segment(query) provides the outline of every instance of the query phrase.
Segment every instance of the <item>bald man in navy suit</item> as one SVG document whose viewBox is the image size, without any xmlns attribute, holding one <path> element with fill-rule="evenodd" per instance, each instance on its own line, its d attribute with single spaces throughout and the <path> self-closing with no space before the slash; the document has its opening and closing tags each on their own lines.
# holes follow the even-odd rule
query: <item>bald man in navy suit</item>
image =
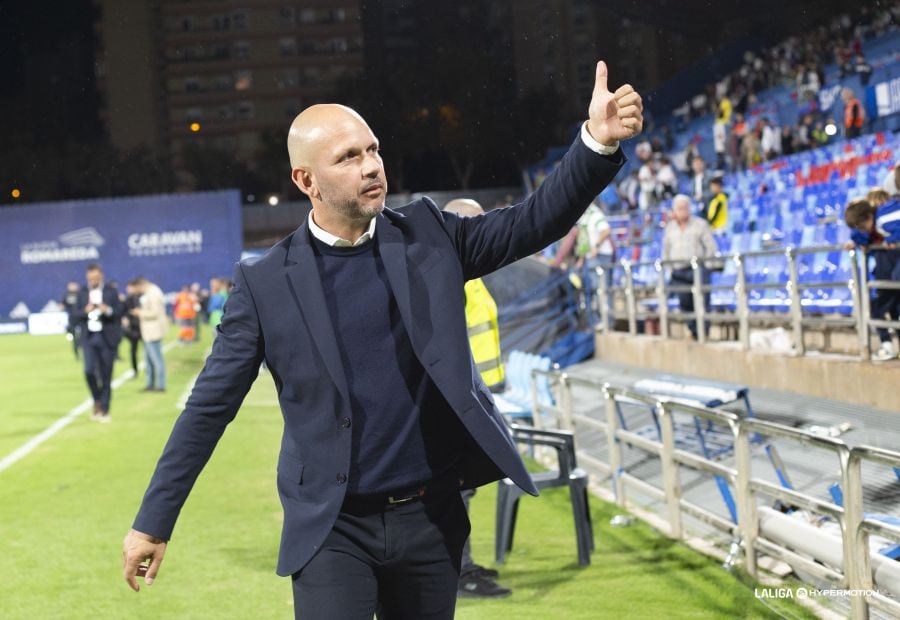
<svg viewBox="0 0 900 620">
<path fill-rule="evenodd" d="M 233 419 L 264 360 L 273 375 L 285 423 L 277 469 L 277 486 L 285 514 L 277 573 L 292 578 L 296 617 L 319 619 L 453 618 L 462 548 L 470 527 L 459 491 L 508 477 L 530 494 L 537 491 L 475 366 L 467 342 L 463 284 L 537 251 L 564 235 L 625 162 L 618 142 L 637 135 L 642 127 L 642 100 L 630 85 L 608 90 L 606 64 L 599 62 L 587 121 L 556 171 L 525 202 L 468 219 L 441 211 L 426 197 L 394 211 L 383 206 L 388 187 L 376 136 L 356 111 L 334 104 L 310 106 L 293 121 L 288 138 L 293 182 L 312 202 L 312 212 L 298 229 L 263 256 L 237 264 L 234 283 L 212 352 L 170 437 L 124 545 L 124 578 L 135 591 L 141 573 L 149 585 L 156 577 L 180 509 L 228 423 Z"/>
</svg>

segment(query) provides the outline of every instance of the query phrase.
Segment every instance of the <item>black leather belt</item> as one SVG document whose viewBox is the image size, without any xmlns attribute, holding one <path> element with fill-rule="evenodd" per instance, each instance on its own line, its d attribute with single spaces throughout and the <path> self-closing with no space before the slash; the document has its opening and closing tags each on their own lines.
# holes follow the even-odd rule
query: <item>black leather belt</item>
<svg viewBox="0 0 900 620">
<path fill-rule="evenodd" d="M 447 491 L 454 489 L 459 490 L 460 482 L 454 469 L 427 482 L 383 493 L 351 495 L 345 497 L 341 510 L 350 513 L 370 512 L 397 507 L 419 501 L 425 501 L 430 498 L 438 496 Z"/>
</svg>

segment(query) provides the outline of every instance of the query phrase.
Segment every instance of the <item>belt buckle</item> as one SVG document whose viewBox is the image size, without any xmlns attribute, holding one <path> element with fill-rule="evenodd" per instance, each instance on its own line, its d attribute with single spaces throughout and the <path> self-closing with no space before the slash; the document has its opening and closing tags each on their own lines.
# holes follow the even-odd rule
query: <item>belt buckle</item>
<svg viewBox="0 0 900 620">
<path fill-rule="evenodd" d="M 417 493 L 400 497 L 391 495 L 387 499 L 387 504 L 393 506 L 406 504 L 417 500 L 425 496 L 425 488 L 421 487 Z"/>
<path fill-rule="evenodd" d="M 400 497 L 388 496 L 387 501 L 388 505 L 402 505 L 413 501 L 419 497 L 417 496 L 412 496 Z"/>
</svg>

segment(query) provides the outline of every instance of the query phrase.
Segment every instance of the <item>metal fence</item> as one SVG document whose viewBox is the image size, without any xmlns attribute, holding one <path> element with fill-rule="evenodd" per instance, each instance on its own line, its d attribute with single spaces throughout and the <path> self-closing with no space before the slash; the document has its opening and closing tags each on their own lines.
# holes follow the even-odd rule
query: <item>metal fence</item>
<svg viewBox="0 0 900 620">
<path fill-rule="evenodd" d="M 782 324 L 790 328 L 793 352 L 798 355 L 806 354 L 805 334 L 810 328 L 821 329 L 843 328 L 855 331 L 860 357 L 867 360 L 871 355 L 871 330 L 879 328 L 900 329 L 900 321 L 871 316 L 870 301 L 872 292 L 879 290 L 900 290 L 900 282 L 870 279 L 867 265 L 870 252 L 894 249 L 883 246 L 846 250 L 841 246 L 820 246 L 808 248 L 790 248 L 705 257 L 694 257 L 688 261 L 671 261 L 633 262 L 623 258 L 616 266 L 596 266 L 597 293 L 593 297 L 600 328 L 607 331 L 616 319 L 626 321 L 628 333 L 637 334 L 639 321 L 658 320 L 660 335 L 670 338 L 672 322 L 696 324 L 696 336 L 699 343 L 707 340 L 706 326 L 711 323 L 734 326 L 736 339 L 745 350 L 750 348 L 751 328 L 762 325 Z M 801 276 L 802 257 L 848 251 L 850 267 L 846 280 L 822 279 L 813 281 Z M 835 312 L 809 311 L 804 306 L 803 291 L 848 289 L 851 311 L 845 316 Z M 748 263 L 782 256 L 786 261 L 787 279 L 768 278 L 763 281 L 750 281 Z M 764 296 L 767 291 L 777 291 L 783 301 L 776 310 L 753 310 L 751 296 Z M 709 296 L 717 292 L 734 292 L 733 310 L 722 307 L 714 308 L 709 305 Z M 669 298 L 678 294 L 691 294 L 694 311 L 669 310 Z M 729 262 L 733 268 L 734 282 L 726 284 L 710 284 L 710 273 L 728 267 Z M 693 277 L 691 283 L 672 283 L 671 270 L 688 266 Z M 617 276 L 618 284 L 608 286 L 610 267 Z"/>
<path fill-rule="evenodd" d="M 900 565 L 880 555 L 874 567 L 867 539 L 871 532 L 900 543 L 900 527 L 867 517 L 863 511 L 862 462 L 869 461 L 895 468 L 900 467 L 900 453 L 868 446 L 848 447 L 844 442 L 782 425 L 665 398 L 602 382 L 573 377 L 561 371 L 532 371 L 532 383 L 549 379 L 556 388 L 556 406 L 534 400 L 535 423 L 573 430 L 577 428 L 603 432 L 606 439 L 607 461 L 579 448 L 578 461 L 611 481 L 617 504 L 626 507 L 629 490 L 665 503 L 669 536 L 682 540 L 686 535 L 681 521 L 686 514 L 740 541 L 744 569 L 754 578 L 758 576 L 758 554 L 768 554 L 850 593 L 852 618 L 867 619 L 871 607 L 900 618 Z M 835 454 L 839 463 L 843 505 L 835 504 L 754 476 L 751 459 L 752 444 L 759 437 L 775 437 Z M 796 551 L 792 545 L 776 541 L 761 530 L 759 496 L 776 499 L 790 505 L 830 517 L 840 524 L 842 534 L 840 558 L 832 565 L 826 565 Z M 734 442 L 733 465 L 701 456 L 676 446 L 674 416 L 685 414 L 729 430 Z M 729 486 L 736 504 L 736 520 L 730 520 L 682 497 L 679 471 L 684 467 L 710 474 Z M 624 428 L 617 409 L 623 403 L 642 404 L 653 409 L 660 424 L 658 440 Z M 661 468 L 662 488 L 628 472 L 623 464 L 622 446 L 634 448 L 658 458 Z M 605 401 L 605 417 L 598 418 L 574 411 L 572 387 L 594 389 Z"/>
</svg>

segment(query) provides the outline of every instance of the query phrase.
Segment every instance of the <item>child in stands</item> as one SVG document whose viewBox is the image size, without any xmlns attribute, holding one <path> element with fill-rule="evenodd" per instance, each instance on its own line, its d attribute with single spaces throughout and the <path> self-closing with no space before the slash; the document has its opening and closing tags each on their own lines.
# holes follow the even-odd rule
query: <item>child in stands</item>
<svg viewBox="0 0 900 620">
<path fill-rule="evenodd" d="M 877 249 L 870 252 L 875 262 L 872 274 L 872 279 L 900 281 L 900 252 L 895 247 L 900 240 L 900 201 L 897 196 L 892 197 L 880 188 L 869 192 L 866 198 L 852 201 L 848 204 L 844 215 L 845 221 L 852 230 L 851 239 L 847 244 L 847 248 L 875 246 L 883 246 L 883 249 Z M 871 302 L 871 315 L 873 319 L 882 320 L 887 316 L 896 321 L 900 316 L 900 290 L 877 288 Z M 873 357 L 873 361 L 886 361 L 897 356 L 889 330 L 885 328 L 876 328 L 882 345 Z"/>
</svg>

